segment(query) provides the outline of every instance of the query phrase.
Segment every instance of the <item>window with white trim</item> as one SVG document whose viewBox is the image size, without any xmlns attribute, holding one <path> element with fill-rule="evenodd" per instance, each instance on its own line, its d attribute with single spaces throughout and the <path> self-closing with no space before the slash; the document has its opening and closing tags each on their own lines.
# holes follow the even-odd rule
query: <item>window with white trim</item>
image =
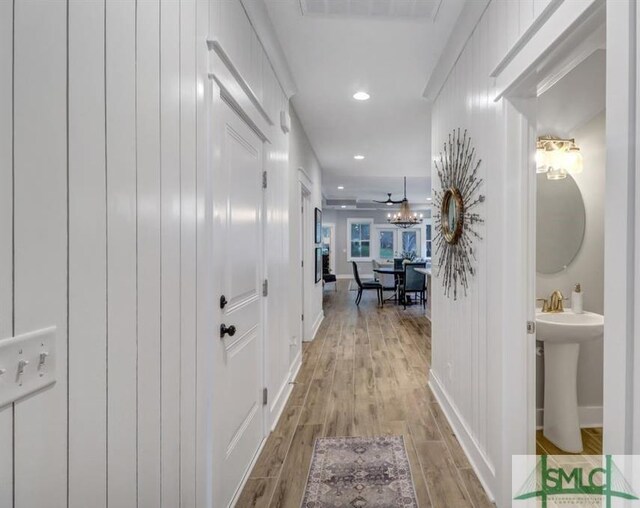
<svg viewBox="0 0 640 508">
<path fill-rule="evenodd" d="M 388 227 L 376 226 L 375 231 L 375 236 L 374 255 L 377 259 L 384 260 L 393 260 L 398 250 L 397 247 L 397 227 Z"/>
<path fill-rule="evenodd" d="M 348 261 L 370 261 L 372 258 L 372 248 L 371 241 L 373 225 L 373 219 L 359 219 L 347 218 L 348 252 Z"/>
</svg>

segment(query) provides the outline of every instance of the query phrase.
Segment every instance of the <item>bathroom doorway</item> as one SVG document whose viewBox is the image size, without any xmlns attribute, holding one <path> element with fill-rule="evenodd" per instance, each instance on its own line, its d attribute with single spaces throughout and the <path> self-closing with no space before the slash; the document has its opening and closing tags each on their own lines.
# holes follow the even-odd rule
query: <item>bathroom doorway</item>
<svg viewBox="0 0 640 508">
<path fill-rule="evenodd" d="M 635 135 L 638 126 L 635 110 L 627 105 L 636 103 L 635 70 L 628 65 L 636 54 L 635 39 L 627 20 L 636 18 L 635 7 L 625 2 L 592 2 L 563 12 L 569 19 L 557 24 L 555 32 L 544 39 L 536 39 L 537 57 L 511 65 L 509 75 L 497 85 L 496 99 L 505 98 L 507 159 L 514 170 L 507 177 L 510 191 L 507 201 L 511 222 L 518 225 L 519 236 L 512 239 L 509 248 L 518 257 L 513 266 L 519 275 L 511 280 L 511 287 L 525 296 L 517 300 L 504 322 L 517 338 L 505 345 L 505 356 L 516 360 L 505 367 L 506 395 L 512 422 L 506 434 L 508 452 L 503 459 L 508 464 L 513 453 L 536 454 L 536 422 L 538 413 L 536 401 L 536 297 L 540 296 L 537 286 L 536 239 L 537 169 L 535 157 L 538 132 L 537 111 L 538 99 L 596 51 L 603 50 L 606 62 L 605 119 L 607 168 L 614 168 L 605 174 L 604 239 L 604 307 L 606 311 L 603 338 L 603 359 L 602 442 L 603 453 L 632 453 L 634 440 L 640 433 L 633 425 L 634 378 L 633 373 L 633 306 L 629 304 L 634 282 L 634 210 Z"/>
<path fill-rule="evenodd" d="M 602 449 L 604 453 L 632 453 L 634 441 L 639 443 L 640 429 L 633 425 L 633 401 L 637 396 L 637 382 L 634 378 L 634 308 L 632 304 L 634 291 L 634 223 L 637 213 L 633 202 L 638 189 L 634 178 L 636 161 L 635 142 L 639 121 L 635 110 L 627 105 L 637 103 L 638 95 L 635 85 L 635 68 L 628 63 L 636 58 L 636 38 L 628 20 L 636 18 L 635 5 L 624 2 L 593 2 L 583 5 L 581 11 L 574 9 L 562 11 L 572 19 L 558 25 L 553 37 L 537 41 L 539 52 L 533 61 L 513 68 L 508 80 L 500 84 L 495 98 L 506 98 L 507 134 L 507 157 L 514 169 L 509 176 L 511 217 L 522 228 L 510 247 L 519 253 L 516 264 L 519 275 L 511 283 L 526 295 L 517 301 L 505 323 L 519 339 L 505 345 L 505 355 L 519 360 L 506 367 L 507 393 L 513 422 L 506 434 L 511 450 L 531 454 L 536 452 L 537 399 L 536 394 L 536 336 L 540 329 L 536 322 L 536 296 L 542 296 L 538 291 L 536 235 L 537 231 L 537 166 L 534 158 L 537 146 L 538 128 L 537 114 L 538 98 L 551 89 L 596 51 L 603 51 L 606 63 L 605 135 L 606 139 L 605 203 L 603 207 L 604 255 L 603 307 L 606 311 L 602 344 L 604 386 L 602 392 Z M 572 92 L 578 94 L 592 83 L 581 83 Z M 592 303 L 582 302 L 587 311 Z M 585 286 L 583 298 L 588 294 Z"/>
<path fill-rule="evenodd" d="M 606 170 L 606 41 L 604 19 L 589 37 L 573 51 L 577 57 L 549 82 L 538 88 L 536 104 L 536 142 L 535 215 L 536 236 L 535 277 L 536 319 L 535 397 L 536 453 L 540 455 L 579 454 L 602 455 L 603 399 L 604 262 L 604 213 Z"/>
</svg>

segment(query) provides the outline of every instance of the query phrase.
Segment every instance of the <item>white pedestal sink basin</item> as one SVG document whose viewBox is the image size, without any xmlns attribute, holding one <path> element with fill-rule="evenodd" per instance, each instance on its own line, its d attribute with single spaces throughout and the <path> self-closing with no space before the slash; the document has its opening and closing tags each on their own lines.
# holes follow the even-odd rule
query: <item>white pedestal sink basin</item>
<svg viewBox="0 0 640 508">
<path fill-rule="evenodd" d="M 536 312 L 537 339 L 545 342 L 544 355 L 545 364 L 544 419 L 543 432 L 544 436 L 564 451 L 580 454 L 583 450 L 578 413 L 577 390 L 577 372 L 580 343 L 599 339 L 603 337 L 604 316 L 588 312 L 576 314 L 569 310 L 558 313 L 548 313 Z"/>
</svg>

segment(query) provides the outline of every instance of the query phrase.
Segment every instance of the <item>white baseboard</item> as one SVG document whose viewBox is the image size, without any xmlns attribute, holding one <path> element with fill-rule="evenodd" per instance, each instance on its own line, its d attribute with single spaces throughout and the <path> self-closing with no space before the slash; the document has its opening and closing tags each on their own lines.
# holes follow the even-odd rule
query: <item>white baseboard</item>
<svg viewBox="0 0 640 508">
<path fill-rule="evenodd" d="M 310 342 L 314 340 L 316 336 L 321 324 L 324 319 L 324 313 L 322 309 L 316 318 L 316 319 L 313 325 L 312 330 L 311 339 L 308 341 L 304 341 L 306 342 Z"/>
<path fill-rule="evenodd" d="M 479 446 L 477 442 L 468 428 L 454 405 L 449 399 L 444 388 L 437 377 L 431 369 L 429 376 L 429 385 L 444 414 L 447 419 L 452 430 L 457 438 L 475 473 L 491 501 L 495 503 L 495 495 L 490 485 L 495 484 L 496 479 L 495 470 L 493 466 Z"/>
<path fill-rule="evenodd" d="M 603 427 L 603 408 L 600 406 L 579 406 L 578 410 L 580 426 L 582 428 L 595 428 Z M 537 429 L 543 429 L 543 421 L 544 411 L 541 407 L 536 410 L 536 425 Z"/>
<path fill-rule="evenodd" d="M 277 424 L 280 418 L 288 400 L 293 389 L 293 382 L 301 367 L 302 359 L 301 351 L 293 361 L 288 375 L 269 408 L 270 414 L 270 430 L 273 431 Z"/>
</svg>

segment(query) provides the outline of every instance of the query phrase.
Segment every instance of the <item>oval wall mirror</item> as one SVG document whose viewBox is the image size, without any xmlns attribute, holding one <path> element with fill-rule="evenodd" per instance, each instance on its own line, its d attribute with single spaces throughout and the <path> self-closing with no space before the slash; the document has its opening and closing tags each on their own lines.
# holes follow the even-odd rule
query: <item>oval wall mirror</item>
<svg viewBox="0 0 640 508">
<path fill-rule="evenodd" d="M 553 274 L 562 271 L 574 260 L 580 249 L 584 238 L 585 226 L 585 208 L 582 195 L 577 184 L 571 175 L 561 180 L 548 180 L 546 174 L 542 173 L 537 175 L 537 251 L 536 256 L 537 272 L 544 274 Z"/>
<path fill-rule="evenodd" d="M 450 188 L 443 192 L 441 211 L 440 215 L 443 235 L 445 239 L 449 244 L 453 244 L 457 243 L 462 233 L 463 228 L 464 206 L 464 202 L 460 191 L 456 188 Z"/>
</svg>

